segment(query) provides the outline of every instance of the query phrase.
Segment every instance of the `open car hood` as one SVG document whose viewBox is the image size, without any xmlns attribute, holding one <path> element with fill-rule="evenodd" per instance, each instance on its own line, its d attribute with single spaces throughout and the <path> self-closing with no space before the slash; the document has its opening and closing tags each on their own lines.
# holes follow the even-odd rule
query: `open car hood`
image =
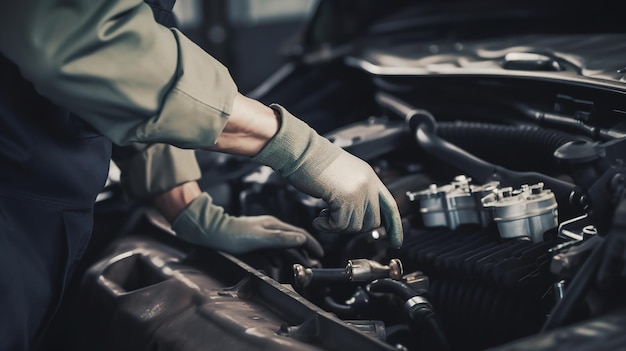
<svg viewBox="0 0 626 351">
<path fill-rule="evenodd" d="M 390 76 L 399 75 L 425 76 L 444 75 L 458 75 L 509 76 L 535 78 L 596 85 L 611 89 L 624 90 L 626 67 L 626 34 L 560 34 L 537 35 L 517 36 L 460 42 L 438 42 L 428 45 L 420 44 L 389 45 L 364 49 L 357 53 L 346 58 L 347 63 L 373 74 Z"/>
<path fill-rule="evenodd" d="M 329 60 L 340 58 L 350 65 L 376 75 L 392 76 L 477 75 L 498 75 L 537 78 L 595 85 L 611 89 L 623 90 L 626 50 L 625 23 L 617 17 L 624 5 L 601 2 L 590 3 L 581 1 L 567 2 L 512 2 L 474 1 L 466 2 L 444 1 L 401 1 L 390 4 L 371 1 L 322 1 L 303 35 L 303 60 L 310 62 Z"/>
</svg>

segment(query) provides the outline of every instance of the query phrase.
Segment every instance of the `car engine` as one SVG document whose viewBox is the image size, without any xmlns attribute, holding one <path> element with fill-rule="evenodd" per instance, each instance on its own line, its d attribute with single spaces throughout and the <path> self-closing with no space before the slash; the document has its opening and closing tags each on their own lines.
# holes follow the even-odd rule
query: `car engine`
<svg viewBox="0 0 626 351">
<path fill-rule="evenodd" d="M 107 235 L 106 246 L 85 268 L 68 310 L 76 345 L 94 350 L 253 350 L 572 350 L 610 350 L 626 342 L 618 330 L 626 325 L 622 307 L 623 277 L 617 273 L 598 283 L 612 245 L 623 245 L 617 238 L 623 235 L 626 135 L 623 73 L 613 73 L 624 55 L 624 34 L 503 34 L 497 38 L 479 39 L 471 35 L 438 41 L 418 36 L 410 13 L 394 13 L 370 25 L 364 35 L 349 46 L 319 47 L 286 64 L 277 74 L 249 95 L 267 103 L 278 101 L 337 145 L 370 163 L 396 200 L 403 218 L 404 244 L 399 250 L 388 245 L 384 228 L 362 233 L 328 233 L 315 230 L 310 224 L 326 203 L 299 192 L 270 169 L 237 157 L 198 151 L 197 156 L 204 173 L 200 184 L 231 213 L 241 215 L 270 214 L 308 230 L 324 248 L 323 256 L 308 249 L 267 250 L 235 256 L 184 243 L 150 225 L 141 206 L 120 205 L 114 184 L 111 199 L 101 202 L 97 218 L 102 223 L 123 214 L 124 226 L 98 228 Z"/>
</svg>

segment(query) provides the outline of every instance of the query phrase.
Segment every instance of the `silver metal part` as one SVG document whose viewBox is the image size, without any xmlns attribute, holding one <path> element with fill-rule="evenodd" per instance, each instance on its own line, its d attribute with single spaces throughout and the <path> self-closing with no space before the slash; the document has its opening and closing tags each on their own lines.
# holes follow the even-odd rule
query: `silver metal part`
<svg viewBox="0 0 626 351">
<path fill-rule="evenodd" d="M 420 296 L 414 296 L 405 302 L 404 307 L 406 311 L 410 314 L 411 314 L 413 307 L 417 305 L 424 305 L 429 304 L 428 300 Z"/>
<path fill-rule="evenodd" d="M 313 276 L 312 271 L 310 268 L 305 268 L 303 265 L 299 264 L 294 264 L 292 268 L 293 268 L 294 278 L 295 284 L 298 286 L 306 287 L 307 286 L 311 283 L 312 277 Z"/>
<path fill-rule="evenodd" d="M 429 282 L 429 277 L 420 271 L 416 271 L 411 273 L 404 275 L 403 279 L 406 285 L 416 291 L 424 290 L 427 291 L 430 285 Z"/>
<path fill-rule="evenodd" d="M 582 230 L 583 235 L 589 236 L 593 236 L 597 234 L 598 234 L 598 232 L 595 226 L 591 225 L 586 225 Z"/>
<path fill-rule="evenodd" d="M 565 292 L 565 281 L 563 280 L 557 281 L 559 282 L 554 283 L 554 289 L 556 301 L 557 303 L 561 300 L 563 299 Z"/>
<path fill-rule="evenodd" d="M 377 279 L 388 278 L 396 280 L 401 280 L 403 274 L 403 270 L 401 262 L 399 259 L 392 259 L 388 265 L 383 265 L 375 261 L 366 259 L 354 259 L 348 261 L 347 268 L 346 266 L 351 281 L 356 282 L 369 282 Z"/>
<path fill-rule="evenodd" d="M 436 184 L 431 184 L 428 189 L 416 192 L 407 192 L 407 195 L 411 201 L 419 201 L 420 211 L 425 226 L 430 227 L 444 226 L 453 229 L 463 224 L 479 224 L 486 227 L 492 220 L 491 212 L 483 208 L 481 199 L 487 195 L 495 192 L 499 186 L 499 182 L 495 181 L 482 185 L 474 185 L 470 184 L 472 179 L 463 175 L 459 175 L 449 184 L 438 187 Z"/>
<path fill-rule="evenodd" d="M 559 224 L 558 233 L 559 237 L 567 242 L 565 243 L 573 242 L 577 242 L 583 240 L 584 236 L 583 230 L 589 222 L 588 214 L 584 214 L 584 215 L 563 221 Z"/>
<path fill-rule="evenodd" d="M 482 199 L 483 206 L 487 209 L 492 209 L 493 213 L 493 219 L 497 224 L 500 236 L 506 239 L 524 237 L 528 237 L 534 242 L 539 242 L 543 241 L 543 234 L 550 229 L 557 227 L 558 223 L 558 207 L 554 193 L 544 188 L 544 183 L 538 183 L 530 186 L 524 185 L 519 189 L 514 189 L 510 187 L 500 189 L 493 193 L 486 196 Z"/>
</svg>

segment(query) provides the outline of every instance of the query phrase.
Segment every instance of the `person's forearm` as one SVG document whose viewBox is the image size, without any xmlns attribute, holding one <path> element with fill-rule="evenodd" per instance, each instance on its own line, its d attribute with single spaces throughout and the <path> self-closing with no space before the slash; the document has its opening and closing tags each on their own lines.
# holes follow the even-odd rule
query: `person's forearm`
<svg viewBox="0 0 626 351">
<path fill-rule="evenodd" d="M 143 144 L 135 143 L 125 147 L 113 147 L 112 159 L 121 170 L 121 184 L 126 196 L 133 200 L 145 199 L 168 190 L 177 185 L 192 181 L 196 181 L 202 177 L 200 168 L 197 162 L 194 150 L 180 149 L 167 144 Z"/>
<path fill-rule="evenodd" d="M 246 156 L 253 156 L 257 154 L 278 131 L 280 124 L 280 119 L 273 109 L 255 100 L 238 93 L 233 100 L 232 112 L 224 129 L 218 138 L 216 144 L 208 149 L 210 150 Z"/>
<path fill-rule="evenodd" d="M 195 199 L 203 192 L 196 181 L 190 181 L 174 187 L 153 197 L 153 202 L 158 211 L 171 223 L 179 214 L 183 210 Z"/>
</svg>

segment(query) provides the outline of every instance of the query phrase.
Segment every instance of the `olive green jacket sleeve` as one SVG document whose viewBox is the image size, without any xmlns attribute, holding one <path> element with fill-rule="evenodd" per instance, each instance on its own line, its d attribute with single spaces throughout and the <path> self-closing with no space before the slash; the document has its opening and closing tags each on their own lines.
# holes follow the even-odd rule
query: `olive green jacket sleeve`
<svg viewBox="0 0 626 351">
<path fill-rule="evenodd" d="M 124 145 L 132 142 L 173 144 L 182 148 L 200 148 L 213 145 L 227 122 L 237 88 L 225 67 L 175 29 L 166 28 L 155 22 L 150 8 L 140 0 L 21 0 L 0 2 L 0 53 L 16 64 L 25 78 L 31 81 L 39 93 L 80 116 L 117 144 Z"/>
<path fill-rule="evenodd" d="M 168 144 L 144 144 L 134 143 L 124 147 L 123 152 L 113 152 L 113 158 L 121 172 L 121 184 L 126 195 L 132 199 L 145 199 L 170 189 L 178 185 L 191 181 L 195 181 L 201 178 L 201 172 L 193 150 L 181 149 Z"/>
</svg>

